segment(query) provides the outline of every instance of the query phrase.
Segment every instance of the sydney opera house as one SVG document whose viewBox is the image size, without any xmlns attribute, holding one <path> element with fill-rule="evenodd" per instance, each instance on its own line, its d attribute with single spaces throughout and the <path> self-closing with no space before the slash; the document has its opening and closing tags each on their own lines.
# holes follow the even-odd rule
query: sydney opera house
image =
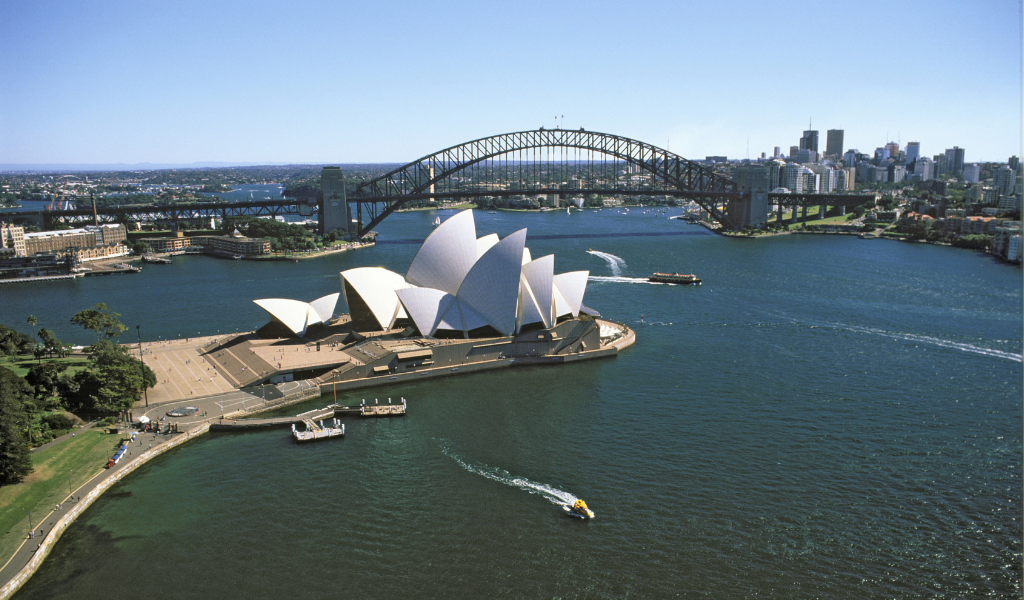
<svg viewBox="0 0 1024 600">
<path fill-rule="evenodd" d="M 340 273 L 341 290 L 310 302 L 276 298 L 255 301 L 273 320 L 256 332 L 220 341 L 204 349 L 204 355 L 235 388 L 300 379 L 316 381 L 322 388 L 341 390 L 441 375 L 525 364 L 561 363 L 613 355 L 633 342 L 633 332 L 624 326 L 606 321 L 583 304 L 588 278 L 587 270 L 556 274 L 554 254 L 533 258 L 526 244 L 525 228 L 500 239 L 495 233 L 478 237 L 472 210 L 460 212 L 435 228 L 424 242 L 404 275 L 378 267 L 353 268 Z M 334 315 L 339 297 L 344 297 L 349 314 Z"/>
</svg>

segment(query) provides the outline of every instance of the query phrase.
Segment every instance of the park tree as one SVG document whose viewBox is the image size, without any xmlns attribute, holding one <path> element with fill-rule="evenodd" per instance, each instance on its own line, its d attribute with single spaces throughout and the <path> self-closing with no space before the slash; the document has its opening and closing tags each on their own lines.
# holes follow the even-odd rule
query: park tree
<svg viewBox="0 0 1024 600">
<path fill-rule="evenodd" d="M 66 353 L 66 347 L 53 333 L 45 328 L 40 328 L 38 334 L 39 338 L 42 343 L 42 349 L 50 358 L 55 354 L 59 357 L 63 357 Z"/>
<path fill-rule="evenodd" d="M 132 357 L 128 349 L 109 340 L 101 340 L 91 347 L 90 360 L 93 367 L 75 374 L 73 385 L 69 386 L 67 402 L 69 409 L 73 410 L 95 412 L 117 412 L 130 408 L 145 388 L 152 388 L 156 383 L 155 373 L 142 362 Z"/>
<path fill-rule="evenodd" d="M 31 353 L 35 345 L 33 338 L 26 334 L 21 333 L 0 323 L 0 353 L 6 355 L 27 354 Z"/>
<path fill-rule="evenodd" d="M 24 401 L 31 401 L 31 386 L 22 378 L 9 369 L 0 368 L 0 485 L 16 483 L 32 471 L 31 457 L 25 437 L 28 421 L 24 408 Z"/>
<path fill-rule="evenodd" d="M 95 333 L 98 342 L 104 337 L 109 340 L 115 337 L 128 329 L 119 320 L 120 314 L 111 311 L 105 303 L 96 303 L 93 308 L 81 311 L 72 316 L 71 322 Z"/>
</svg>

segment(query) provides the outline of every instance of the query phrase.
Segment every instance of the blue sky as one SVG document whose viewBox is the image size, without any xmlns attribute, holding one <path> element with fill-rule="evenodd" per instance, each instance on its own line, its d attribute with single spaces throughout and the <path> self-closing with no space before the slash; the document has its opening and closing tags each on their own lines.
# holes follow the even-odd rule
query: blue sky
<svg viewBox="0 0 1024 600">
<path fill-rule="evenodd" d="M 688 158 L 722 155 L 751 156 L 796 144 L 811 118 L 824 146 L 826 129 L 845 129 L 846 145 L 868 153 L 888 140 L 917 141 L 929 157 L 955 145 L 966 148 L 966 161 L 999 160 L 1021 152 L 1020 11 L 1017 1 L 707 2 L 668 1 L 516 2 L 315 2 L 0 0 L 0 163 L 188 163 L 200 161 L 317 163 L 406 162 L 460 142 L 505 132 L 555 126 L 555 116 L 564 115 L 563 126 L 624 135 L 665 147 Z"/>
</svg>

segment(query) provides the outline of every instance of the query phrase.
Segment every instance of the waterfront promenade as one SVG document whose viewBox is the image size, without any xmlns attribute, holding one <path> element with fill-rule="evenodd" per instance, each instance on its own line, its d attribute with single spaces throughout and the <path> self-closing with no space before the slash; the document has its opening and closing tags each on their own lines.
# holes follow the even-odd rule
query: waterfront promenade
<svg viewBox="0 0 1024 600">
<path fill-rule="evenodd" d="M 165 433 L 139 433 L 122 460 L 109 469 L 97 465 L 98 473 L 69 494 L 58 509 L 54 508 L 37 523 L 33 523 L 33 537 L 28 537 L 11 557 L 2 557 L 7 561 L 0 570 L 0 600 L 4 600 L 14 594 L 31 576 L 46 557 L 65 529 L 110 486 L 147 461 L 196 436 L 207 432 L 211 423 L 225 416 L 237 418 L 298 403 L 319 396 L 319 387 L 311 383 L 299 381 L 265 386 L 260 395 L 240 390 L 194 398 L 190 401 L 172 400 L 151 404 L 149 408 L 137 407 L 133 412 L 134 421 L 145 415 Z M 198 413 L 185 417 L 167 417 L 166 412 L 184 405 L 197 407 Z"/>
</svg>

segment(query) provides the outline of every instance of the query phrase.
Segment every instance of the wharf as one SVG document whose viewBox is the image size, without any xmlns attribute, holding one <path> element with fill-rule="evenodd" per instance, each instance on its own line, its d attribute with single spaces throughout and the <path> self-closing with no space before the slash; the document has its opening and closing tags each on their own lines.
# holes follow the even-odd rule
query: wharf
<svg viewBox="0 0 1024 600">
<path fill-rule="evenodd" d="M 401 404 L 340 406 L 333 405 L 292 416 L 287 416 L 266 418 L 226 419 L 222 418 L 210 423 L 210 431 L 234 431 L 291 426 L 308 421 L 312 422 L 344 415 L 367 417 L 379 417 L 404 416 L 407 412 L 407 404 L 403 397 Z"/>
<path fill-rule="evenodd" d="M 294 416 L 289 416 L 266 418 L 238 419 L 221 419 L 211 422 L 210 431 L 231 431 L 290 426 L 309 420 L 318 420 L 335 416 L 336 407 L 332 405 L 327 407 L 310 411 Z"/>
<path fill-rule="evenodd" d="M 307 442 L 333 438 L 334 437 L 343 437 L 345 434 L 345 428 L 343 424 L 339 426 L 337 419 L 334 419 L 334 427 L 324 427 L 322 420 L 319 425 L 310 419 L 305 419 L 303 422 L 306 428 L 305 431 L 300 431 L 292 424 L 292 433 L 293 439 L 297 442 Z"/>
</svg>

